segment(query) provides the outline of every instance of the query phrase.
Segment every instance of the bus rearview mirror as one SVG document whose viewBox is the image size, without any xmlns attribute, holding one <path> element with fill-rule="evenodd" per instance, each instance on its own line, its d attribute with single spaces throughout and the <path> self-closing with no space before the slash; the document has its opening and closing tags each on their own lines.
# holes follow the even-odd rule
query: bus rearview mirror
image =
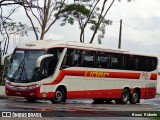
<svg viewBox="0 0 160 120">
<path fill-rule="evenodd" d="M 40 67 L 42 62 L 45 58 L 51 57 L 55 56 L 52 54 L 45 54 L 47 55 L 43 55 L 38 58 L 36 62 L 36 68 L 39 68 Z"/>
</svg>

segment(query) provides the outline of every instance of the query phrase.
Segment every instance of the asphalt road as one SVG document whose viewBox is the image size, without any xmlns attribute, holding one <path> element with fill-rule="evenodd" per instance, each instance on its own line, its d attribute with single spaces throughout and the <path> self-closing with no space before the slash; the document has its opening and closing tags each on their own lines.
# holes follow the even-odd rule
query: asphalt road
<svg viewBox="0 0 160 120">
<path fill-rule="evenodd" d="M 12 111 L 16 110 L 29 111 L 159 111 L 160 109 L 160 96 L 155 97 L 157 98 L 145 100 L 141 100 L 141 102 L 142 103 L 133 105 L 128 103 L 128 104 L 125 105 L 117 104 L 113 101 L 111 103 L 95 104 L 94 105 L 93 100 L 89 99 L 75 99 L 67 100 L 66 103 L 57 104 L 53 104 L 48 100 L 38 100 L 34 102 L 29 102 L 27 101 L 23 98 L 12 97 L 8 99 L 0 99 L 0 111 L 5 111 L 3 110 Z"/>
<path fill-rule="evenodd" d="M 66 103 L 58 104 L 53 104 L 48 100 L 38 100 L 35 102 L 28 102 L 23 98 L 18 98 L 12 97 L 8 99 L 0 99 L 0 111 L 3 112 L 7 111 L 12 112 L 18 112 L 16 113 L 23 112 L 25 113 L 32 112 L 36 113 L 41 111 L 42 116 L 45 116 L 45 119 L 49 119 L 49 117 L 54 117 L 56 120 L 55 116 L 59 118 L 57 119 L 64 119 L 64 117 L 70 118 L 68 119 L 72 119 L 76 118 L 76 120 L 89 119 L 97 120 L 97 116 L 99 120 L 103 120 L 110 119 L 111 116 L 113 120 L 116 119 L 121 120 L 127 120 L 128 118 L 131 120 L 138 120 L 136 119 L 143 120 L 147 120 L 150 118 L 148 117 L 144 118 L 144 116 L 139 116 L 139 111 L 160 111 L 160 97 L 159 95 L 154 98 L 154 99 L 143 100 L 142 99 L 140 104 L 132 105 L 128 103 L 129 104 L 124 105 L 116 104 L 113 100 L 111 103 L 95 104 L 94 104 L 92 100 L 88 99 L 73 99 L 69 100 L 68 99 Z M 138 116 L 138 117 L 133 116 L 133 115 L 137 115 Z M 63 117 L 61 118 L 58 117 Z M 7 119 L 9 118 L 4 118 Z M 40 120 L 43 118 L 39 119 Z"/>
</svg>

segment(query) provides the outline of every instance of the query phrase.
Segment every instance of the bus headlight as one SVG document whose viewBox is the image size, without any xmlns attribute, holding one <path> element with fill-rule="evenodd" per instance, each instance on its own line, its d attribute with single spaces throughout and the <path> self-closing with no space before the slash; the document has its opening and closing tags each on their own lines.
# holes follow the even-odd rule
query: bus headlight
<svg viewBox="0 0 160 120">
<path fill-rule="evenodd" d="M 31 90 L 32 89 L 33 89 L 37 88 L 41 85 L 36 84 L 38 85 L 30 86 L 27 88 Z"/>
</svg>

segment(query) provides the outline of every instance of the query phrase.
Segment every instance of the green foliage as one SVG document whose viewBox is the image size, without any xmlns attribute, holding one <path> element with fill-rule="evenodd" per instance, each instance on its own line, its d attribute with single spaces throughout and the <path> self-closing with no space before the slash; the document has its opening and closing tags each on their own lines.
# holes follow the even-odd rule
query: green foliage
<svg viewBox="0 0 160 120">
<path fill-rule="evenodd" d="M 103 42 L 101 40 L 103 39 L 106 32 L 105 28 L 107 24 L 108 25 L 112 25 L 112 21 L 110 20 L 103 20 L 101 24 L 98 28 L 99 32 L 98 39 L 98 43 L 101 44 Z"/>
<path fill-rule="evenodd" d="M 89 27 L 90 29 L 93 33 L 91 37 L 90 43 L 92 43 L 95 36 L 96 35 L 98 39 L 98 42 L 101 43 L 101 39 L 103 39 L 106 32 L 106 30 L 105 30 L 107 25 L 112 25 L 112 21 L 106 19 L 106 16 L 108 12 L 112 6 L 115 0 L 111 0 L 113 1 L 110 3 L 106 0 L 105 0 L 100 3 L 103 3 L 100 7 L 99 4 L 101 0 L 75 0 L 74 3 L 70 4 L 65 4 L 64 8 L 61 10 L 59 15 L 57 15 L 57 17 L 62 19 L 62 23 L 59 25 L 63 26 L 67 23 L 73 25 L 75 21 L 77 21 L 80 29 L 81 30 L 80 35 L 80 42 L 84 42 L 84 34 L 85 29 Z M 127 0 L 127 2 L 130 2 L 134 0 L 132 0 Z M 120 2 L 123 0 L 116 0 Z"/>
<path fill-rule="evenodd" d="M 0 85 L 3 85 L 2 80 L 2 69 L 3 69 L 1 64 L 0 66 Z"/>
<path fill-rule="evenodd" d="M 32 31 L 34 29 L 32 27 L 28 27 L 27 25 L 20 22 L 16 23 L 17 22 L 11 22 L 5 21 L 1 24 L 3 25 L 2 28 L 2 33 L 5 32 L 3 33 L 7 32 L 5 31 L 6 29 L 9 34 L 14 34 L 15 33 L 20 35 L 23 36 L 25 35 L 28 36 L 27 32 L 28 34 L 28 31 Z M 36 31 L 38 31 L 38 28 L 36 28 Z"/>
<path fill-rule="evenodd" d="M 8 63 L 8 59 L 6 59 L 5 62 L 4 66 L 0 65 L 0 85 L 5 85 L 5 80 L 4 79 L 7 73 Z"/>
<path fill-rule="evenodd" d="M 61 18 L 62 18 L 62 23 L 59 25 L 63 26 L 67 23 L 71 24 L 72 26 L 74 23 L 74 21 L 77 21 L 82 34 L 80 35 L 82 36 L 84 35 L 84 31 L 86 27 L 86 26 L 90 25 L 91 32 L 92 31 L 98 31 L 99 35 L 98 34 L 98 39 L 100 42 L 100 39 L 104 38 L 105 30 L 106 25 L 111 25 L 112 23 L 112 21 L 110 20 L 106 20 L 103 15 L 100 14 L 100 10 L 102 9 L 96 6 L 93 6 L 93 4 L 88 4 L 72 3 L 74 4 L 69 4 L 64 7 L 60 12 L 60 13 L 58 17 Z M 84 42 L 84 38 L 82 41 L 81 38 L 83 37 L 80 37 L 80 41 L 83 42 Z M 103 19 L 101 23 L 99 20 L 99 19 Z"/>
<path fill-rule="evenodd" d="M 76 15 L 78 13 L 80 13 L 87 16 L 89 14 L 90 10 L 87 9 L 84 5 L 78 4 L 69 4 L 68 6 L 67 4 L 65 8 L 61 10 L 61 13 L 67 13 L 67 14 L 72 12 L 72 13 Z"/>
<path fill-rule="evenodd" d="M 67 23 L 71 24 L 72 25 L 73 25 L 75 20 L 81 20 L 81 21 L 87 17 L 85 16 L 88 16 L 90 12 L 91 11 L 84 6 L 85 5 L 75 4 L 68 4 L 70 5 L 66 5 L 60 12 L 58 17 L 61 18 L 62 18 L 62 23 L 59 25 L 63 26 Z"/>
</svg>

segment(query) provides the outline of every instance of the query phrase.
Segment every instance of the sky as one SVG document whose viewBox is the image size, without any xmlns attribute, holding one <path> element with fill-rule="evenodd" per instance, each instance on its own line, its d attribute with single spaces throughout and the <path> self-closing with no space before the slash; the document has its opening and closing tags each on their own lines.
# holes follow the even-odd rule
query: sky
<svg viewBox="0 0 160 120">
<path fill-rule="evenodd" d="M 106 46 L 107 47 L 114 48 L 118 48 L 119 30 L 120 24 L 120 20 L 121 18 L 123 22 L 122 27 L 122 49 L 139 52 L 155 54 L 159 56 L 160 57 L 160 25 L 160 0 L 132 0 L 134 1 L 128 3 L 127 0 L 121 0 L 121 2 L 115 2 L 112 7 L 105 18 L 113 21 L 112 25 L 106 27 L 106 33 L 104 39 L 102 39 L 102 44 Z M 79 41 L 79 33 L 80 31 L 76 22 L 75 25 L 71 26 L 72 25 L 67 25 L 63 27 L 60 26 L 60 21 L 57 21 L 50 30 L 45 37 L 45 39 L 65 40 L 66 41 Z M 16 42 L 17 44 L 26 41 L 31 40 L 35 40 L 35 37 L 33 33 L 29 32 L 29 36 L 21 38 L 18 37 L 20 36 L 13 36 L 11 41 L 12 41 L 10 45 L 9 52 L 12 52 L 15 47 L 16 46 L 12 44 Z M 23 23 L 30 24 L 23 10 L 18 10 L 14 16 L 12 16 L 15 21 L 22 21 Z M 85 42 L 89 42 L 90 38 L 92 34 L 90 30 L 88 28 L 85 32 Z M 94 45 L 98 43 L 96 39 L 95 38 L 94 43 Z M 19 39 L 24 41 L 20 42 Z"/>
</svg>

